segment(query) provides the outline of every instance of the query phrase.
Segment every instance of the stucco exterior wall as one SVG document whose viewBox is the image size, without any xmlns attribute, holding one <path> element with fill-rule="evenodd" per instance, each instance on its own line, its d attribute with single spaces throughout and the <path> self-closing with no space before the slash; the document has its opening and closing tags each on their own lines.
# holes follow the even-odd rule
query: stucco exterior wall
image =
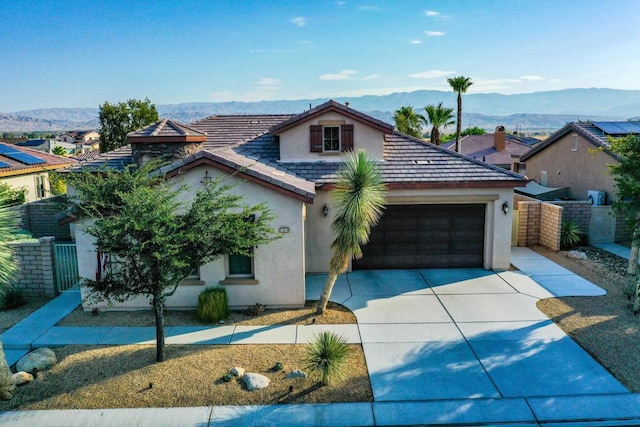
<svg viewBox="0 0 640 427">
<path fill-rule="evenodd" d="M 234 284 L 224 285 L 227 290 L 230 307 L 243 307 L 257 303 L 272 307 L 292 307 L 304 305 L 305 300 L 304 223 L 305 204 L 302 202 L 254 183 L 225 175 L 227 179 L 224 184 L 235 184 L 231 191 L 236 194 L 242 195 L 244 203 L 252 205 L 267 202 L 277 218 L 271 224 L 280 238 L 267 244 L 254 248 L 254 277 L 258 284 Z M 176 293 L 166 301 L 169 309 L 192 309 L 196 307 L 198 295 L 207 287 L 220 285 L 220 281 L 227 277 L 227 257 L 223 257 L 200 267 L 200 284 L 181 285 Z M 97 266 L 97 257 L 93 243 L 93 239 L 84 232 L 84 227 L 81 223 L 76 229 L 76 239 L 79 262 L 79 276 L 94 278 Z M 200 186 L 206 170 L 211 178 L 218 176 L 221 172 L 212 167 L 199 166 L 176 178 L 175 185 L 187 184 L 194 191 Z M 121 304 L 115 304 L 111 309 L 149 308 L 149 303 L 140 297 Z M 84 309 L 91 309 L 95 305 L 85 304 Z M 101 303 L 97 306 L 107 309 L 107 303 Z M 82 290 L 84 299 L 86 290 Z"/>
<path fill-rule="evenodd" d="M 509 268 L 510 264 L 512 221 L 512 211 L 513 189 L 452 189 L 430 190 L 392 190 L 387 193 L 387 203 L 399 205 L 422 204 L 486 204 L 484 268 L 498 270 Z M 333 239 L 330 226 L 335 209 L 329 194 L 325 191 L 318 191 L 313 206 L 309 206 L 307 214 L 307 272 L 327 272 L 331 254 L 330 245 Z M 321 211 L 325 202 L 329 208 L 329 214 L 326 219 Z M 501 207 L 504 202 L 508 203 L 510 209 L 507 215 L 502 212 Z"/>
<path fill-rule="evenodd" d="M 293 161 L 317 161 L 321 160 L 330 161 L 340 161 L 340 153 L 314 153 L 310 152 L 310 126 L 334 121 L 337 122 L 343 121 L 343 124 L 354 124 L 354 152 L 363 148 L 372 159 L 383 160 L 383 140 L 384 134 L 377 130 L 334 112 L 328 112 L 280 134 L 280 158 L 282 162 Z"/>
<path fill-rule="evenodd" d="M 15 189 L 26 188 L 27 190 L 25 203 L 27 203 L 39 200 L 38 194 L 36 188 L 36 176 L 43 175 L 45 193 L 45 197 L 50 194 L 49 175 L 47 171 L 39 171 L 35 173 L 4 177 L 0 178 L 0 182 L 3 182 Z"/>
<path fill-rule="evenodd" d="M 547 171 L 547 186 L 554 187 L 569 187 L 569 197 L 576 200 L 587 200 L 587 190 L 600 190 L 606 192 L 606 203 L 609 204 L 616 199 L 614 182 L 609 173 L 608 164 L 612 164 L 617 161 L 604 152 L 594 150 L 594 146 L 582 137 L 576 134 L 578 142 L 576 151 L 573 151 L 574 145 L 574 137 L 571 132 L 526 161 L 526 175 L 541 184 L 541 171 Z"/>
</svg>

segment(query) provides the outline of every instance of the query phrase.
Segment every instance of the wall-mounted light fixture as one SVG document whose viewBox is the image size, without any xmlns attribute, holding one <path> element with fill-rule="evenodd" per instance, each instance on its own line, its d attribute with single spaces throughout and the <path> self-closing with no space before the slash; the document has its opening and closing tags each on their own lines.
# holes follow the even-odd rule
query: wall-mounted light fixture
<svg viewBox="0 0 640 427">
<path fill-rule="evenodd" d="M 209 183 L 212 179 L 213 178 L 208 175 L 208 171 L 205 171 L 205 175 L 202 180 L 201 183 L 205 184 Z"/>
<path fill-rule="evenodd" d="M 325 203 L 322 208 L 322 212 L 325 217 L 327 217 L 329 212 L 329 208 L 326 203 Z"/>
<path fill-rule="evenodd" d="M 507 215 L 510 209 L 508 203 L 505 201 L 502 205 L 502 210 L 505 215 Z"/>
</svg>

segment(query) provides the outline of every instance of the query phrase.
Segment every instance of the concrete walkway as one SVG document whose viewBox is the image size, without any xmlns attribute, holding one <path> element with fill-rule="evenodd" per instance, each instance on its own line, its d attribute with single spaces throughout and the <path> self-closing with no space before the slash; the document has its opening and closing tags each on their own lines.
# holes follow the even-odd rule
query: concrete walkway
<svg viewBox="0 0 640 427">
<path fill-rule="evenodd" d="M 520 271 L 491 272 L 479 269 L 446 269 L 359 271 L 340 276 L 332 295 L 333 300 L 350 308 L 359 320 L 357 325 L 316 325 L 343 333 L 352 342 L 361 342 L 365 353 L 374 397 L 371 403 L 229 407 L 126 409 L 86 411 L 20 411 L 0 413 L 0 425 L 78 425 L 234 425 L 251 426 L 274 425 L 413 425 L 417 424 L 496 425 L 640 425 L 640 395 L 630 393 L 551 321 L 535 307 L 538 299 L 567 295 L 603 295 L 603 290 L 527 248 L 512 248 L 512 262 Z M 195 343 L 304 342 L 314 333 L 310 326 L 257 327 L 169 328 L 168 343 Z M 12 345 L 34 347 L 72 342 L 115 344 L 152 341 L 147 328 L 56 328 L 50 323 L 20 342 L 13 328 L 6 332 Z M 317 298 L 326 275 L 308 275 L 307 280 L 307 299 Z M 34 314 L 41 319 L 46 318 L 47 305 Z M 68 297 L 67 306 L 77 306 L 72 297 Z"/>
<path fill-rule="evenodd" d="M 628 260 L 630 256 L 631 249 L 616 243 L 597 243 L 592 245 L 594 246 L 612 253 Z M 640 258 L 638 262 L 640 266 Z"/>
</svg>

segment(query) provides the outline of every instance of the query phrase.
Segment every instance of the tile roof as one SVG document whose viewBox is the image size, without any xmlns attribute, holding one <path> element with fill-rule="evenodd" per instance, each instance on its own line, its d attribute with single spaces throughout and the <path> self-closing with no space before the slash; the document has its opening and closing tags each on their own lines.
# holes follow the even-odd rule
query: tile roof
<svg viewBox="0 0 640 427">
<path fill-rule="evenodd" d="M 29 165 L 2 155 L 0 153 L 0 162 L 9 166 L 0 168 L 0 177 L 7 176 L 11 176 L 34 173 L 44 170 L 53 170 L 77 164 L 77 160 L 67 157 L 59 156 L 11 144 L 6 144 L 0 143 L 0 145 L 12 148 L 23 153 L 36 157 L 44 161 L 44 163 Z"/>
<path fill-rule="evenodd" d="M 469 157 L 480 160 L 490 164 L 499 165 L 510 165 L 512 160 L 512 156 L 519 157 L 529 151 L 531 147 L 520 142 L 520 139 L 513 138 L 512 135 L 505 134 L 505 149 L 500 151 L 496 150 L 494 146 L 494 139 L 495 135 L 492 133 L 481 135 L 470 135 L 463 137 L 460 141 L 460 147 L 461 153 Z M 448 149 L 452 149 L 455 141 L 443 145 Z"/>
<path fill-rule="evenodd" d="M 207 134 L 196 129 L 168 119 L 164 119 L 135 131 L 129 132 L 127 136 L 128 142 L 134 142 L 139 141 L 143 142 L 166 141 L 184 141 L 203 142 L 207 139 Z"/>
<path fill-rule="evenodd" d="M 205 144 L 205 149 L 212 149 L 245 143 L 255 140 L 269 132 L 273 127 L 294 116 L 290 114 L 283 115 L 214 115 L 191 124 L 191 126 L 207 134 L 207 140 Z"/>
<path fill-rule="evenodd" d="M 602 148 L 604 152 L 608 154 L 613 158 L 617 160 L 619 159 L 618 155 L 609 150 L 609 137 L 613 136 L 608 134 L 590 122 L 570 122 L 550 136 L 530 151 L 521 157 L 520 161 L 525 161 L 548 147 L 568 134 L 574 132 L 582 137 L 593 145 L 598 148 Z"/>
</svg>

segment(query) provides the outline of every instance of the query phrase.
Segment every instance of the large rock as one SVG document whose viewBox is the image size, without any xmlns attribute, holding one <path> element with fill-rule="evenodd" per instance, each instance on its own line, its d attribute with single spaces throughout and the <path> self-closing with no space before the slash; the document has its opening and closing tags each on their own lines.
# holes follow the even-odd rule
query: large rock
<svg viewBox="0 0 640 427">
<path fill-rule="evenodd" d="M 32 372 L 35 368 L 39 371 L 44 371 L 50 369 L 58 361 L 55 354 L 50 348 L 41 348 L 29 353 L 23 357 L 17 362 L 16 367 L 17 371 Z"/>
<path fill-rule="evenodd" d="M 26 384 L 32 381 L 33 381 L 34 378 L 32 374 L 22 371 L 21 371 L 12 375 L 12 380 L 14 385 L 19 386 Z"/>
<path fill-rule="evenodd" d="M 263 389 L 268 386 L 270 382 L 269 378 L 266 377 L 260 374 L 254 373 L 246 373 L 242 378 L 248 391 Z"/>
</svg>

